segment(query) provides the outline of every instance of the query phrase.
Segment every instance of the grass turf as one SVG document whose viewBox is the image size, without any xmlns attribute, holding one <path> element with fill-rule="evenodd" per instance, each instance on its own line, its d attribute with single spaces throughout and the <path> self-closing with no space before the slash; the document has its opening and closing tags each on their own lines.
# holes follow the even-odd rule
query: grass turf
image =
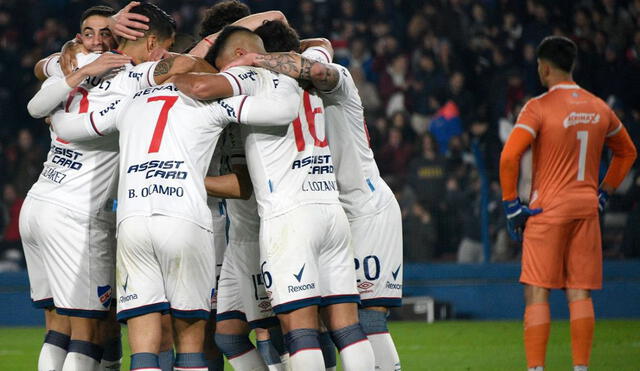
<svg viewBox="0 0 640 371">
<path fill-rule="evenodd" d="M 525 365 L 522 338 L 521 323 L 517 321 L 450 321 L 431 324 L 412 322 L 398 322 L 390 323 L 390 328 L 400 355 L 403 371 L 423 370 L 509 370 L 525 370 Z M 596 334 L 592 353 L 591 370 L 638 370 L 640 366 L 640 320 L 601 320 L 596 322 Z M 0 370 L 29 371 L 36 369 L 38 353 L 44 333 L 42 328 L 21 328 L 5 327 L 0 329 Z M 548 348 L 546 371 L 571 370 L 569 329 L 567 321 L 555 321 L 552 325 L 551 335 Z M 128 350 L 125 344 L 125 355 L 122 370 L 128 370 Z"/>
</svg>

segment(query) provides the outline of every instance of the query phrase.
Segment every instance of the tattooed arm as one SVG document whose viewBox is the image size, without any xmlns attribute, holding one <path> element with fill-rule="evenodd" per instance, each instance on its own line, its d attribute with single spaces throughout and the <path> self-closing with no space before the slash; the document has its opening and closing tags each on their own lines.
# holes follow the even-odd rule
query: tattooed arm
<svg viewBox="0 0 640 371">
<path fill-rule="evenodd" d="M 213 73 L 217 72 L 214 68 L 201 58 L 181 54 L 169 57 L 159 61 L 154 70 L 153 76 L 156 84 L 162 84 L 168 80 L 171 77 L 175 75 L 190 72 L 208 72 Z"/>
<path fill-rule="evenodd" d="M 234 61 L 231 65 L 250 65 L 263 68 L 286 75 L 298 80 L 304 80 L 309 81 L 318 89 L 322 91 L 327 91 L 331 90 L 337 86 L 339 79 L 338 70 L 329 64 L 322 63 L 314 61 L 294 52 L 287 52 L 285 53 L 257 54 L 253 53 L 248 54 Z"/>
</svg>

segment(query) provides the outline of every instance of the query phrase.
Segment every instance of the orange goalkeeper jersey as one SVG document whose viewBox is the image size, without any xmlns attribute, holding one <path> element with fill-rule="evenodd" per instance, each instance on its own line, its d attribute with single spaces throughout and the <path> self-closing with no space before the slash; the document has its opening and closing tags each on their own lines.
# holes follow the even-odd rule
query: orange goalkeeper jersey
<svg viewBox="0 0 640 371">
<path fill-rule="evenodd" d="M 530 207 L 544 209 L 540 217 L 581 218 L 597 215 L 598 209 L 597 193 L 599 169 L 602 150 L 606 139 L 614 136 L 624 129 L 620 121 L 615 114 L 602 100 L 573 83 L 562 83 L 552 87 L 548 92 L 530 100 L 523 108 L 516 122 L 515 128 L 525 129 L 535 138 L 532 143 L 533 159 L 532 182 L 530 201 Z"/>
</svg>

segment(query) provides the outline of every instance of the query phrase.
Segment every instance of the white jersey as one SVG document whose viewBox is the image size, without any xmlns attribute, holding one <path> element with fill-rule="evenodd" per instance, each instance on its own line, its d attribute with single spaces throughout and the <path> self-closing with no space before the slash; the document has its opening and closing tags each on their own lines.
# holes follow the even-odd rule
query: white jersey
<svg viewBox="0 0 640 371">
<path fill-rule="evenodd" d="M 254 193 L 248 200 L 232 199 L 226 199 L 227 213 L 229 217 L 229 239 L 232 243 L 243 242 L 258 242 L 259 236 L 260 219 L 258 215 L 257 204 Z M 227 127 L 224 132 L 221 140 L 222 156 L 222 163 L 221 172 L 225 174 L 231 172 L 233 165 L 246 165 L 246 159 L 244 149 L 244 138 L 249 128 L 244 125 L 238 125 L 232 124 Z"/>
<path fill-rule="evenodd" d="M 87 215 L 98 215 L 104 210 L 110 211 L 114 208 L 113 201 L 115 197 L 117 181 L 118 148 L 117 137 L 98 138 L 90 142 L 70 143 L 59 138 L 51 130 L 51 147 L 41 175 L 29 192 L 30 196 L 69 208 Z M 124 67 L 124 71 L 115 75 L 97 76 L 90 77 L 71 91 L 61 105 L 66 112 L 83 113 L 102 107 L 113 100 L 124 96 L 153 84 L 153 78 L 149 75 L 154 70 L 156 62 L 149 62 L 134 67 L 130 64 Z M 46 65 L 46 72 L 52 75 L 43 83 L 42 90 L 50 85 L 61 80 L 64 76 L 58 63 L 52 61 Z M 78 54 L 76 58 L 80 67 L 92 62 L 101 55 L 97 54 Z"/>
<path fill-rule="evenodd" d="M 218 142 L 215 148 L 207 171 L 206 176 L 217 176 L 221 175 L 220 169 L 221 167 L 222 155 L 221 142 Z M 213 215 L 223 216 L 224 212 L 222 204 L 222 199 L 217 197 L 207 195 L 207 203 Z"/>
<path fill-rule="evenodd" d="M 333 90 L 321 93 L 326 111 L 327 129 L 327 137 L 336 168 L 336 178 L 340 192 L 339 199 L 349 219 L 372 214 L 384 208 L 394 197 L 393 193 L 381 177 L 369 143 L 369 137 L 364 117 L 362 103 L 352 77 L 346 68 L 337 64 L 330 64 L 339 71 L 339 82 Z"/>
<path fill-rule="evenodd" d="M 324 133 L 324 111 L 321 98 L 299 88 L 296 82 L 288 77 L 276 74 L 260 68 L 248 67 L 235 67 L 223 72 L 234 88 L 236 94 L 268 94 L 281 84 L 294 82 L 297 93 L 303 97 L 299 105 L 299 115 L 291 125 L 274 127 L 250 126 L 247 132 L 245 146 L 247 161 L 260 216 L 263 220 L 280 215 L 305 204 L 331 204 L 338 203 L 338 191 L 331 154 Z"/>
<path fill-rule="evenodd" d="M 134 216 L 164 215 L 185 219 L 207 230 L 212 231 L 212 215 L 206 201 L 207 197 L 203 181 L 209 167 L 213 152 L 221 132 L 227 124 L 236 120 L 237 105 L 229 102 L 238 98 L 209 102 L 198 101 L 181 94 L 173 84 L 165 84 L 139 91 L 135 95 L 91 115 L 92 123 L 98 133 L 105 135 L 117 129 L 120 133 L 119 139 L 121 154 L 119 173 L 118 197 L 119 201 L 117 216 L 118 225 L 127 218 Z"/>
</svg>

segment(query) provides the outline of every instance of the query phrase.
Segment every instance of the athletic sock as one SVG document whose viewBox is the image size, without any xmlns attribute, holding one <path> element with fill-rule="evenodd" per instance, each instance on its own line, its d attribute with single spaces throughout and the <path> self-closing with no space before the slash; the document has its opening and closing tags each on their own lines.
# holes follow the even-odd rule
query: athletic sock
<svg viewBox="0 0 640 371">
<path fill-rule="evenodd" d="M 285 342 L 286 346 L 289 351 L 289 365 L 292 371 L 325 371 L 325 367 L 319 340 L 319 331 L 314 329 L 296 329 L 288 332 L 285 336 Z"/>
<path fill-rule="evenodd" d="M 284 370 L 284 366 L 282 365 L 281 358 L 279 353 L 273 345 L 270 339 L 266 340 L 257 340 L 257 349 L 270 371 L 275 371 Z"/>
<path fill-rule="evenodd" d="M 324 361 L 325 365 L 326 371 L 335 371 L 337 366 L 336 353 L 336 349 L 329 332 L 327 331 L 319 333 L 319 340 Z"/>
<path fill-rule="evenodd" d="M 358 323 L 330 332 L 332 339 L 340 353 L 342 363 L 344 371 L 359 370 L 375 370 L 375 358 L 372 347 L 359 323 Z"/>
<path fill-rule="evenodd" d="M 204 353 L 177 353 L 174 365 L 174 371 L 208 371 L 207 361 L 206 361 Z"/>
<path fill-rule="evenodd" d="M 100 363 L 103 353 L 103 347 L 97 344 L 86 341 L 78 340 L 70 340 L 67 354 L 62 371 L 100 371 Z"/>
<path fill-rule="evenodd" d="M 130 370 L 143 371 L 161 371 L 159 364 L 158 354 L 142 352 L 140 353 L 135 353 L 131 355 L 131 361 Z"/>
<path fill-rule="evenodd" d="M 172 347 L 171 349 L 164 351 L 160 352 L 158 356 L 159 368 L 160 366 L 161 371 L 173 371 L 173 368 L 175 360 L 175 355 L 174 350 Z"/>
<path fill-rule="evenodd" d="M 280 356 L 282 366 L 286 369 L 288 369 L 287 367 L 289 359 L 289 354 L 285 344 L 284 336 L 282 330 L 280 326 L 269 328 L 270 340 L 272 345 L 278 352 Z"/>
<path fill-rule="evenodd" d="M 371 344 L 375 355 L 376 369 L 385 370 L 401 370 L 400 360 L 394 343 L 387 326 L 386 313 L 379 311 L 373 310 L 359 309 L 359 318 L 361 326 Z"/>
<path fill-rule="evenodd" d="M 572 349 L 572 357 L 574 366 L 588 366 L 592 344 L 595 324 L 595 318 L 592 300 L 590 298 L 574 301 L 569 303 L 570 319 L 570 329 Z"/>
<path fill-rule="evenodd" d="M 525 307 L 524 324 L 524 341 L 527 364 L 527 368 L 534 368 L 540 366 L 544 367 L 545 362 L 546 350 L 548 340 L 550 331 L 550 312 L 548 303 L 537 303 Z"/>
<path fill-rule="evenodd" d="M 217 355 L 214 359 L 207 360 L 208 364 L 208 371 L 224 371 L 224 359 L 222 354 Z"/>
<path fill-rule="evenodd" d="M 215 340 L 216 344 L 226 357 L 234 369 L 243 370 L 268 370 L 267 366 L 254 346 L 247 335 L 229 335 L 215 333 Z"/>
<path fill-rule="evenodd" d="M 121 366 L 122 350 L 122 346 L 121 337 L 119 336 L 106 341 L 104 345 L 104 351 L 101 362 L 101 370 L 108 371 L 120 371 Z"/>
<path fill-rule="evenodd" d="M 70 339 L 68 335 L 55 331 L 49 330 L 45 336 L 45 339 L 38 360 L 38 371 L 47 371 L 52 370 L 61 371 L 66 357 Z"/>
</svg>

